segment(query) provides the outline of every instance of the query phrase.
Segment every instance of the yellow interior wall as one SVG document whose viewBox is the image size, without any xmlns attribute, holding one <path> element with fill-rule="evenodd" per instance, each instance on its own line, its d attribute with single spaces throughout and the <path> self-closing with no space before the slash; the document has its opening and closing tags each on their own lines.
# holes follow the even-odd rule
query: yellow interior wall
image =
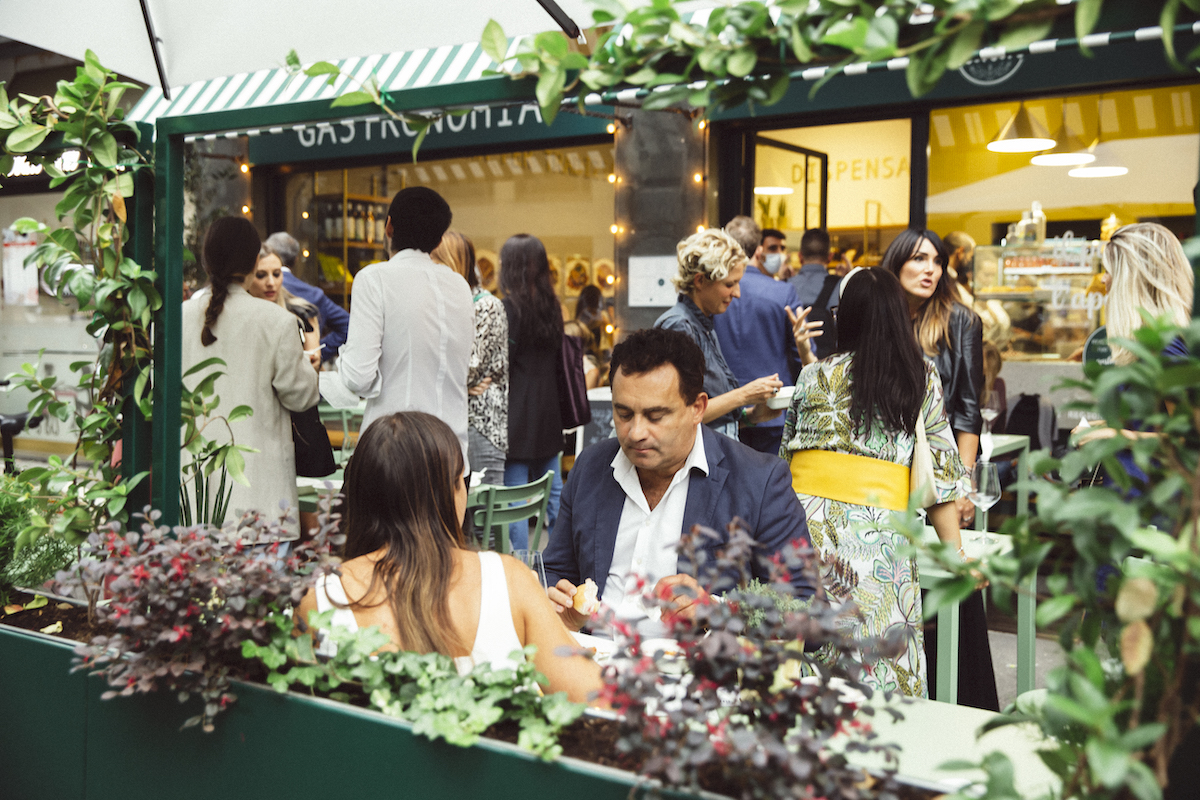
<svg viewBox="0 0 1200 800">
<path fill-rule="evenodd" d="M 1048 220 L 1099 219 L 1114 213 L 1123 224 L 1144 218 L 1195 214 L 1190 187 L 1196 183 L 1196 163 L 1200 149 L 1200 86 L 1191 85 L 1028 100 L 1024 103 L 1033 118 L 1043 123 L 1054 139 L 1061 139 L 1064 131 L 1085 146 L 1098 141 L 1097 154 L 1117 154 L 1131 172 L 1119 178 L 1082 179 L 1068 177 L 1066 167 L 1031 167 L 1031 154 L 997 154 L 985 148 L 1020 105 L 1016 102 L 969 106 L 933 111 L 930 118 L 929 227 L 943 234 L 953 230 L 964 230 L 980 243 L 991 242 L 993 222 L 1014 221 L 1035 201 L 1066 192 L 1081 202 L 1050 204 L 1044 209 Z"/>
</svg>

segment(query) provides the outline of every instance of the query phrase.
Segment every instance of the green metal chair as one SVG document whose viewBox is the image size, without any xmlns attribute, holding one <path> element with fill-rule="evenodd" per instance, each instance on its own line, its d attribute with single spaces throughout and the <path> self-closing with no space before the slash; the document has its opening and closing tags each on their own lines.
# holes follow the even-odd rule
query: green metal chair
<svg viewBox="0 0 1200 800">
<path fill-rule="evenodd" d="M 493 541 L 501 553 L 510 553 L 509 524 L 520 523 L 536 518 L 536 523 L 529 539 L 529 549 L 537 551 L 545 522 L 554 471 L 549 471 L 540 478 L 527 484 L 512 487 L 491 485 L 478 487 L 475 491 L 473 504 L 480 506 L 473 514 L 476 534 L 485 548 Z"/>
<path fill-rule="evenodd" d="M 319 415 L 322 423 L 334 421 L 340 422 L 342 433 L 341 447 L 334 454 L 336 462 L 339 468 L 343 468 L 346 464 L 355 447 L 358 430 L 362 420 L 363 411 L 362 407 L 353 409 L 335 409 L 323 400 L 319 404 Z"/>
</svg>

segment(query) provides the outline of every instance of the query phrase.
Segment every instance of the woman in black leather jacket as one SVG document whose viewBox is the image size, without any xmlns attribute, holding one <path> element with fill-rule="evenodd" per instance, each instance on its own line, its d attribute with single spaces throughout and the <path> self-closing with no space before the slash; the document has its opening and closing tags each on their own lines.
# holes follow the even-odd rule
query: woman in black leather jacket
<svg viewBox="0 0 1200 800">
<path fill-rule="evenodd" d="M 942 381 L 945 408 L 964 466 L 971 470 L 977 457 L 982 423 L 980 401 L 983 385 L 982 324 L 978 314 L 960 302 L 952 281 L 945 269 L 948 257 L 945 245 L 933 231 L 910 229 L 900 233 L 885 253 L 881 265 L 899 278 L 906 295 L 914 323 L 914 330 L 924 352 L 934 360 Z M 967 500 L 960 508 L 960 524 L 970 524 L 974 517 L 974 509 Z"/>
<path fill-rule="evenodd" d="M 982 420 L 980 405 L 983 385 L 982 324 L 979 315 L 959 301 L 958 294 L 947 271 L 948 250 L 935 232 L 910 228 L 901 233 L 888 248 L 880 265 L 898 277 L 909 304 L 915 333 L 924 352 L 933 359 L 942 380 L 945 410 L 965 468 L 972 470 L 978 454 Z M 975 592 L 962 603 L 959 651 L 959 704 L 999 711 L 999 706 L 981 592 Z M 936 635 L 930 634 L 925 639 L 932 697 L 936 672 Z M 960 524 L 965 530 L 974 522 L 975 508 L 965 497 L 958 505 Z"/>
</svg>

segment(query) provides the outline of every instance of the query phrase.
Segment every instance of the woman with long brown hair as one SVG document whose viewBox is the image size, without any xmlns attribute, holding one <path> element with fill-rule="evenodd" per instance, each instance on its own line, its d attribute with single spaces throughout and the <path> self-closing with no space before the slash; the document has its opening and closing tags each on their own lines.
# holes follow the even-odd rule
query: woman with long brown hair
<svg viewBox="0 0 1200 800">
<path fill-rule="evenodd" d="M 952 429 L 962 463 L 969 473 L 976 463 L 983 420 L 980 408 L 984 383 L 982 322 L 977 314 L 963 303 L 948 270 L 949 252 L 937 234 L 930 230 L 906 229 L 889 245 L 880 266 L 899 278 L 918 343 L 926 356 L 933 360 L 942 383 L 946 416 Z M 1000 711 L 987 631 L 987 623 L 981 590 L 974 593 L 962 602 L 959 650 L 959 704 Z M 960 497 L 957 507 L 961 527 L 971 525 L 976 511 L 968 499 Z M 926 652 L 934 664 L 936 633 L 925 638 Z"/>
<path fill-rule="evenodd" d="M 883 269 L 862 269 L 851 272 L 841 283 L 836 353 L 802 369 L 786 419 L 781 453 L 791 464 L 794 488 L 804 508 L 813 545 L 820 559 L 824 589 L 833 604 L 855 604 L 858 610 L 844 621 L 861 638 L 897 635 L 906 647 L 895 655 L 872 664 L 866 681 L 880 690 L 928 697 L 925 650 L 922 643 L 922 603 L 915 560 L 905 554 L 906 539 L 892 524 L 893 513 L 908 508 L 910 471 L 918 445 L 918 428 L 925 434 L 933 466 L 935 501 L 928 509 L 929 519 L 941 540 L 961 553 L 961 538 L 954 501 L 966 493 L 965 476 L 944 413 L 939 378 L 907 331 L 910 322 L 898 281 Z"/>
<path fill-rule="evenodd" d="M 436 652 L 453 657 L 461 673 L 485 662 L 500 668 L 512 666 L 511 655 L 529 643 L 537 645 L 534 663 L 548 679 L 550 692 L 565 691 L 573 701 L 582 702 L 601 687 L 599 666 L 584 655 L 559 655 L 559 648 L 576 648 L 575 642 L 555 613 L 534 573 L 515 559 L 491 551 L 475 552 L 467 548 L 460 523 L 467 503 L 463 457 L 458 439 L 445 423 L 424 412 L 401 412 L 377 419 L 364 433 L 346 469 L 345 541 L 340 576 L 328 575 L 298 604 L 298 619 L 307 620 L 310 611 L 335 609 L 333 624 L 351 628 L 377 626 L 392 639 L 392 648 L 425 653 Z"/>
<path fill-rule="evenodd" d="M 551 471 L 555 472 L 547 508 L 546 533 L 551 536 L 558 511 L 562 486 L 559 459 L 562 448 L 562 419 L 559 402 L 558 373 L 563 333 L 562 310 L 551 283 L 548 258 L 543 243 L 533 235 L 520 234 L 509 237 L 500 251 L 500 283 L 508 323 L 509 356 L 508 448 L 505 466 L 505 485 L 514 486 L 534 481 Z M 509 530 L 512 549 L 525 549 L 528 544 L 528 528 L 520 523 Z"/>
</svg>

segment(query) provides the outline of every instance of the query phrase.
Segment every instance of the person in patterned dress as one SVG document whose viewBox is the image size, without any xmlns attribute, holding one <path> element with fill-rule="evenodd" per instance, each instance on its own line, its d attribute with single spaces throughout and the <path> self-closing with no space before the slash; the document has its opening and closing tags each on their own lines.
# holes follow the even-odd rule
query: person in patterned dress
<svg viewBox="0 0 1200 800">
<path fill-rule="evenodd" d="M 867 664 L 866 683 L 883 691 L 928 697 L 919 580 L 915 559 L 900 556 L 906 538 L 892 527 L 891 515 L 908 507 L 909 468 L 913 460 L 916 425 L 924 426 L 933 461 L 937 502 L 927 513 L 941 540 L 962 552 L 955 499 L 966 495 L 965 472 L 943 409 L 940 379 L 914 340 L 899 281 L 886 270 L 870 269 L 853 272 L 843 283 L 838 312 L 837 352 L 803 369 L 786 418 L 781 455 L 791 463 L 793 485 L 806 512 L 812 543 L 821 560 L 822 581 L 831 604 L 854 606 L 845 623 L 857 637 L 900 637 L 906 647 L 896 656 Z"/>
</svg>

